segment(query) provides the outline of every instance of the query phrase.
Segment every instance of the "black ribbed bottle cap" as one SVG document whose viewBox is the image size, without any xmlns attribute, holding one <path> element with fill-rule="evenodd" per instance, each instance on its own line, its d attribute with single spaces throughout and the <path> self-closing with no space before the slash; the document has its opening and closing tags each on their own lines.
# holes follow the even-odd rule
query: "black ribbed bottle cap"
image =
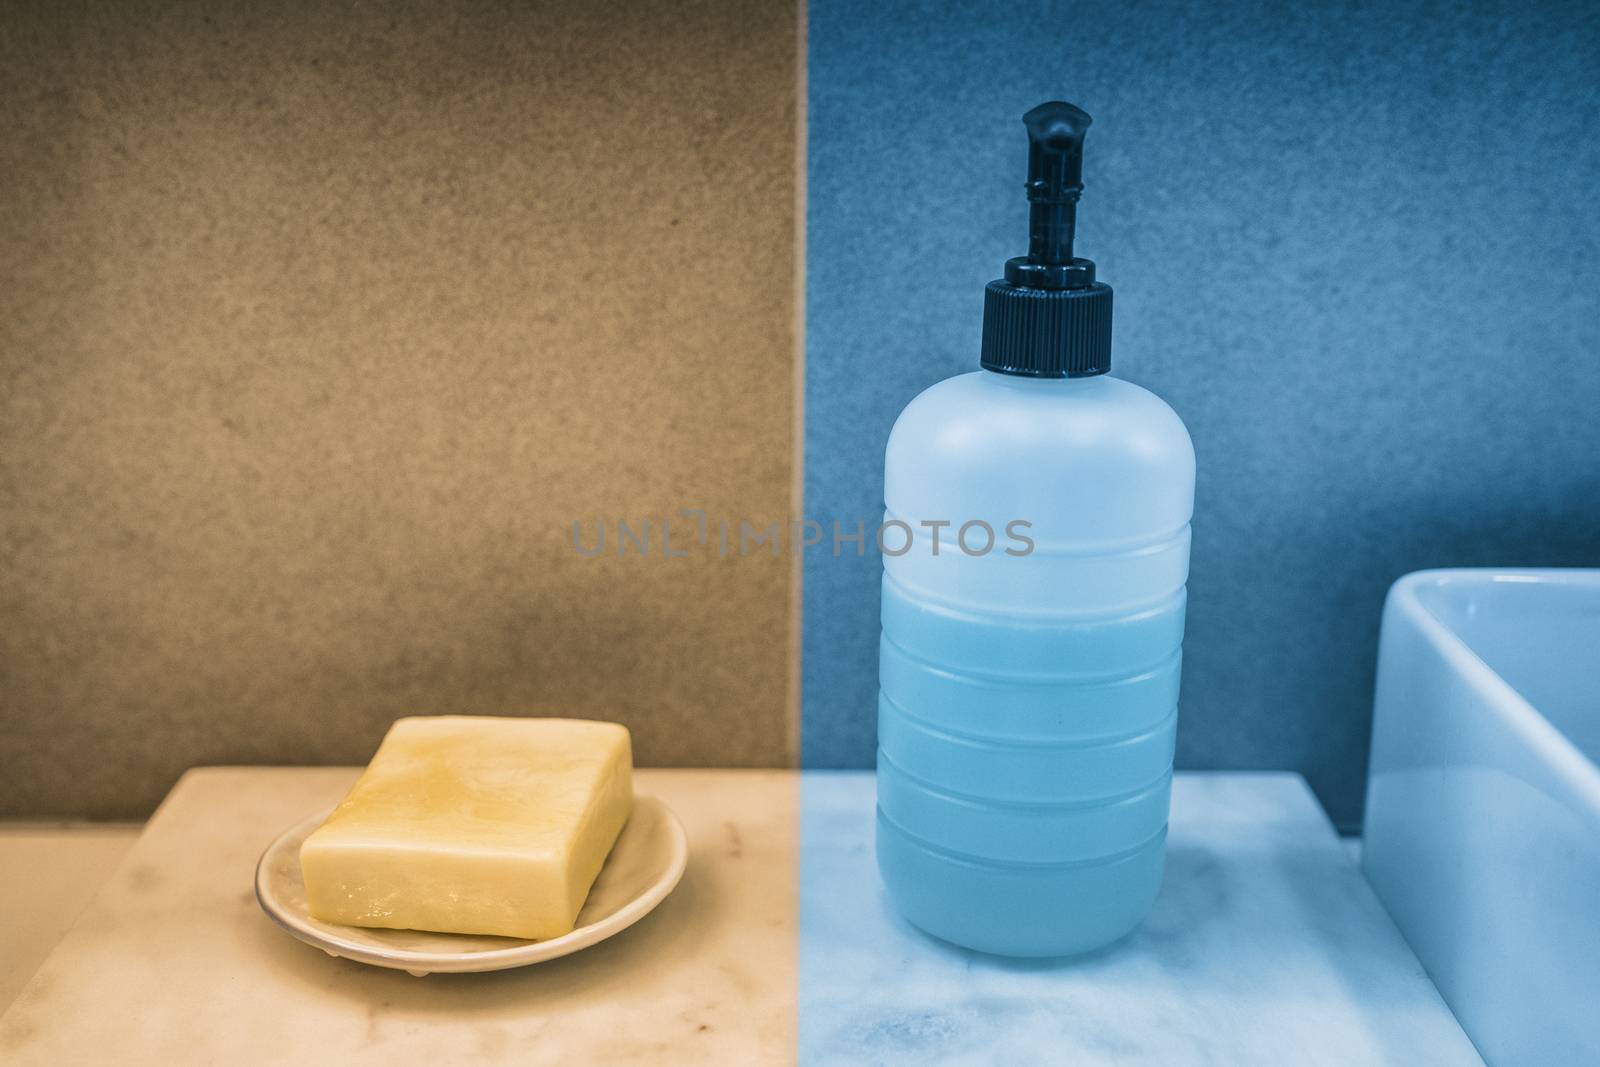
<svg viewBox="0 0 1600 1067">
<path fill-rule="evenodd" d="M 1106 373 L 1111 365 L 1112 289 L 1096 280 L 1093 262 L 1073 255 L 1077 203 L 1082 193 L 1083 139 L 1092 120 L 1083 110 L 1065 102 L 1049 102 L 1032 109 L 1023 118 L 1030 144 L 1027 195 L 1030 207 L 1030 238 L 1028 255 L 1007 261 L 1004 278 L 990 282 L 986 288 L 981 365 L 992 371 L 1034 377 L 1085 377 Z"/>
</svg>

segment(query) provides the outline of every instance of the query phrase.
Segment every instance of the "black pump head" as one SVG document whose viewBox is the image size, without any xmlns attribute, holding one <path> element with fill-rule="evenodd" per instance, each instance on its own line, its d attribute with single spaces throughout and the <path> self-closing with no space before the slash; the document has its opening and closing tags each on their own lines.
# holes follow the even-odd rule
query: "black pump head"
<svg viewBox="0 0 1600 1067">
<path fill-rule="evenodd" d="M 1073 258 L 1077 205 L 1082 193 L 1083 139 L 1093 119 L 1073 104 L 1056 101 L 1039 105 L 1022 117 L 1029 136 L 1029 164 L 1026 188 L 1030 209 L 1029 254 L 1007 263 L 1007 280 L 1016 285 L 1047 289 L 1083 288 L 1094 281 L 1093 263 Z"/>
<path fill-rule="evenodd" d="M 1112 293 L 1110 287 L 1096 281 L 1094 262 L 1074 255 L 1077 204 L 1082 194 L 1083 142 L 1092 117 L 1072 104 L 1053 100 L 1035 107 L 1022 117 L 1029 137 L 1027 196 L 1029 203 L 1029 253 L 1006 262 L 1004 278 L 990 283 L 986 292 L 982 363 L 985 368 L 1011 374 L 1039 377 L 1083 377 L 1105 373 L 1109 368 Z"/>
</svg>

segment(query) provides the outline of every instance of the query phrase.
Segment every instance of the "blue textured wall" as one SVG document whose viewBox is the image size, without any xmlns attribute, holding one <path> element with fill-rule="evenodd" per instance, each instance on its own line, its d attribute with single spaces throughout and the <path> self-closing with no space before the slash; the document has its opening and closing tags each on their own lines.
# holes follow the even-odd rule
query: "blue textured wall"
<svg viewBox="0 0 1600 1067">
<path fill-rule="evenodd" d="M 882 449 L 896 412 L 931 382 L 976 367 L 982 287 L 1023 244 L 1021 112 L 1047 98 L 1069 99 L 1092 113 L 1079 246 L 1118 293 L 1113 371 L 1163 395 L 1189 423 L 1200 462 L 1179 754 L 1180 767 L 1300 769 L 1343 825 L 1360 817 L 1378 613 L 1387 585 L 1404 572 L 1437 564 L 1600 564 L 1600 28 L 1595 8 L 1555 4 L 942 5 L 810 2 L 806 440 L 806 511 L 826 524 L 880 514 Z M 878 559 L 809 554 L 805 574 L 803 758 L 811 766 L 871 766 L 874 753 Z"/>
</svg>

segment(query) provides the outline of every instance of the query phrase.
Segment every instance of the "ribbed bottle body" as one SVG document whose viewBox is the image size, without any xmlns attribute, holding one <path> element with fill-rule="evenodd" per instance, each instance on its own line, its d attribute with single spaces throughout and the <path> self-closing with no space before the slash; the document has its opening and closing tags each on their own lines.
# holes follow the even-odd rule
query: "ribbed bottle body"
<svg viewBox="0 0 1600 1067">
<path fill-rule="evenodd" d="M 960 945 L 1009 955 L 1050 956 L 1093 950 L 1133 930 L 1152 905 L 1161 880 L 1177 715 L 1194 465 L 1188 434 L 1170 408 L 1148 392 L 1117 379 L 1033 380 L 982 372 L 939 383 L 911 404 L 896 425 L 887 456 L 878 751 L 878 860 L 890 896 L 913 924 Z M 913 531 L 905 552 L 888 526 Z"/>
</svg>

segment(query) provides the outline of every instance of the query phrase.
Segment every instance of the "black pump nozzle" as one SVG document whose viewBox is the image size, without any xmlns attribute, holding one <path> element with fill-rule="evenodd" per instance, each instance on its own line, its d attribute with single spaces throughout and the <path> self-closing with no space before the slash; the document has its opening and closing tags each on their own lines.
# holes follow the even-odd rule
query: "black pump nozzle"
<svg viewBox="0 0 1600 1067">
<path fill-rule="evenodd" d="M 1061 265 L 1072 261 L 1077 202 L 1082 194 L 1082 165 L 1083 139 L 1093 119 L 1076 106 L 1062 102 L 1048 102 L 1031 110 L 1022 118 L 1029 135 L 1029 170 L 1026 188 L 1030 205 L 1030 236 L 1029 263 L 1045 265 Z"/>
<path fill-rule="evenodd" d="M 1086 288 L 1094 283 L 1093 262 L 1075 259 L 1073 252 L 1077 204 L 1082 194 L 1083 141 L 1093 118 L 1071 103 L 1053 101 L 1036 106 L 1022 117 L 1029 137 L 1029 163 L 1026 187 L 1030 207 L 1029 254 L 1007 262 L 1006 277 L 1013 285 L 1052 290 Z"/>
<path fill-rule="evenodd" d="M 1095 279 L 1095 263 L 1073 255 L 1077 204 L 1082 194 L 1083 142 L 1092 118 L 1073 104 L 1052 100 L 1034 108 L 1022 117 L 1029 137 L 1027 194 L 1030 210 L 1028 255 L 1011 259 L 1005 265 L 1004 278 L 991 282 L 986 289 L 981 365 L 987 369 L 1011 375 L 1050 378 L 1086 377 L 1105 373 L 1110 365 L 1112 290 Z"/>
</svg>

